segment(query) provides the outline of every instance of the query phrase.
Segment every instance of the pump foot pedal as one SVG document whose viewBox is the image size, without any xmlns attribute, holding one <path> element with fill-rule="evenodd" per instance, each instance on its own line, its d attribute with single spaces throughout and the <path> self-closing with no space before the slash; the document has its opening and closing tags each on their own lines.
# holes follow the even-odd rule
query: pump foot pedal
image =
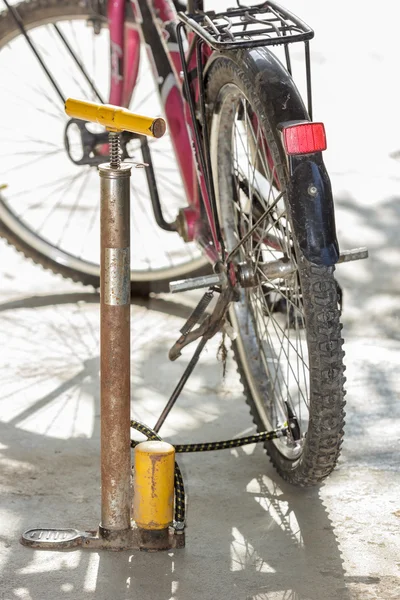
<svg viewBox="0 0 400 600">
<path fill-rule="evenodd" d="M 131 527 L 125 530 L 112 532 L 105 530 L 100 526 L 97 531 L 81 531 L 70 528 L 59 529 L 45 528 L 30 529 L 24 532 L 20 539 L 20 543 L 25 546 L 40 550 L 65 550 L 78 548 L 95 549 L 105 549 L 117 551 L 131 549 L 143 550 L 152 552 L 185 547 L 185 531 L 181 529 L 170 527 L 165 531 L 164 537 L 160 537 L 160 531 L 146 532 L 132 523 Z"/>
<path fill-rule="evenodd" d="M 43 549 L 67 549 L 82 546 L 83 543 L 88 534 L 74 529 L 58 529 L 39 528 L 28 530 L 21 535 L 21 543 L 26 546 Z"/>
</svg>

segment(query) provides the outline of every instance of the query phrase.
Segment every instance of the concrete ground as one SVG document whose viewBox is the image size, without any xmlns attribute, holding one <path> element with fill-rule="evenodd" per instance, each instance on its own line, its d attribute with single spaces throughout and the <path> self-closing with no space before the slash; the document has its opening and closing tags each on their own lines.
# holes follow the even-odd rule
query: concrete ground
<svg viewBox="0 0 400 600">
<path fill-rule="evenodd" d="M 252 446 L 230 451 L 179 457 L 189 495 L 187 549 L 158 555 L 135 552 L 112 553 L 88 551 L 42 552 L 24 548 L 17 542 L 21 532 L 34 526 L 96 528 L 100 516 L 99 461 L 98 295 L 43 272 L 2 244 L 0 327 L 2 355 L 1 387 L 0 556 L 0 596 L 3 600 L 60 598 L 138 600 L 162 599 L 363 600 L 399 598 L 399 524 L 400 514 L 398 457 L 399 427 L 399 329 L 388 336 L 361 333 L 362 324 L 347 323 L 347 420 L 345 441 L 339 467 L 320 489 L 298 490 L 282 483 L 260 447 Z M 167 353 L 194 298 L 174 300 L 164 297 L 132 304 L 133 336 L 133 415 L 153 425 L 187 360 L 187 355 L 175 363 L 168 363 Z M 217 440 L 249 433 L 253 428 L 231 358 L 226 379 L 223 383 L 220 365 L 216 360 L 217 343 L 212 344 L 162 431 L 166 438 L 176 442 Z"/>
<path fill-rule="evenodd" d="M 300 490 L 282 483 L 260 447 L 252 446 L 230 451 L 179 457 L 189 497 L 187 546 L 184 550 L 158 554 L 131 552 L 114 553 L 87 551 L 39 552 L 22 547 L 18 541 L 21 532 L 34 526 L 96 528 L 100 513 L 99 446 L 98 297 L 89 290 L 41 270 L 0 241 L 0 343 L 2 363 L 0 374 L 0 597 L 4 600 L 44 600 L 56 598 L 111 600 L 388 600 L 400 598 L 399 390 L 400 328 L 399 289 L 400 164 L 388 156 L 400 147 L 400 131 L 397 103 L 391 88 L 397 60 L 390 45 L 398 8 L 394 3 L 382 1 L 382 10 L 390 10 L 391 18 L 373 39 L 361 33 L 370 31 L 377 15 L 350 7 L 347 22 L 341 22 L 338 13 L 342 3 L 292 2 L 286 2 L 320 32 L 313 47 L 317 117 L 325 120 L 331 145 L 326 158 L 335 192 L 339 236 L 342 247 L 369 245 L 370 260 L 338 267 L 338 277 L 345 291 L 344 317 L 346 345 L 347 404 L 346 435 L 338 468 L 320 488 Z M 168 295 L 132 304 L 133 415 L 152 426 L 189 358 L 188 352 L 175 363 L 168 362 L 167 353 L 196 297 L 189 295 L 171 299 Z M 161 433 L 173 442 L 218 440 L 254 431 L 231 356 L 225 381 L 216 357 L 218 342 L 213 341 Z M 356 42 L 350 35 L 357 21 Z"/>
</svg>

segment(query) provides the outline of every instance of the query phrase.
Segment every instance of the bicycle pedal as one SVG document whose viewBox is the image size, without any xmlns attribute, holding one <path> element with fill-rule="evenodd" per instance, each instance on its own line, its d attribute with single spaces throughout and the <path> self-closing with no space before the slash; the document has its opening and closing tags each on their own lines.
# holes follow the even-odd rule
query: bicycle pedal
<svg viewBox="0 0 400 600">
<path fill-rule="evenodd" d="M 359 247 L 361 248 L 356 248 L 348 250 L 342 251 L 339 258 L 338 263 L 342 263 L 365 259 L 369 256 L 367 247 Z"/>
</svg>

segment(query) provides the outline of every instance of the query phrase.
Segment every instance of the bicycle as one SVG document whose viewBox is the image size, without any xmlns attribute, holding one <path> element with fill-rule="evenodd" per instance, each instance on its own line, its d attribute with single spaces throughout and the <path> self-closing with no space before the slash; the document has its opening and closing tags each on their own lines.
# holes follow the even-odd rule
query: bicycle
<svg viewBox="0 0 400 600">
<path fill-rule="evenodd" d="M 86 243 L 98 217 L 95 185 L 91 210 L 89 178 L 108 153 L 104 131 L 72 119 L 61 129 L 57 103 L 66 100 L 60 84 L 65 76 L 60 64 L 44 45 L 47 34 L 61 44 L 65 58 L 76 68 L 71 81 L 89 99 L 105 102 L 104 88 L 110 81 L 109 103 L 139 109 L 134 101 L 143 79 L 143 69 L 152 68 L 170 133 L 170 154 L 161 148 L 162 163 L 157 161 L 161 140 L 155 149 L 143 139 L 127 134 L 122 139 L 122 157 L 129 161 L 140 148 L 151 203 L 141 203 L 142 185 L 134 208 L 132 289 L 141 292 L 165 290 L 170 279 L 191 274 L 195 277 L 211 262 L 215 275 L 178 288 L 210 286 L 169 356 L 174 360 L 186 344 L 224 326 L 229 333 L 232 327 L 224 322 L 227 311 L 237 337 L 231 342 L 248 403 L 259 432 L 290 424 L 287 434 L 264 444 L 281 477 L 300 486 L 317 484 L 330 474 L 336 465 L 343 436 L 344 414 L 344 374 L 339 289 L 334 278 L 334 268 L 340 257 L 336 236 L 332 192 L 322 156 L 326 143 L 323 125 L 312 121 L 309 41 L 314 33 L 305 23 L 272 1 L 246 7 L 238 0 L 233 10 L 206 13 L 201 0 L 189 0 L 187 10 L 178 13 L 169 0 L 116 0 L 108 5 L 101 0 L 91 2 L 43 0 L 39 3 L 26 1 L 0 14 L 0 67 L 5 48 L 14 53 L 18 44 L 27 40 L 33 66 L 38 64 L 35 51 L 41 56 L 40 75 L 50 85 L 45 94 L 35 78 L 35 89 L 51 108 L 49 114 L 64 141 L 64 149 L 54 149 L 54 129 L 48 141 L 44 137 L 40 118 L 33 123 L 28 110 L 25 125 L 31 127 L 24 144 L 53 144 L 47 152 L 34 149 L 32 163 L 25 165 L 26 181 L 37 167 L 37 157 L 46 157 L 46 173 L 61 151 L 80 171 L 65 183 L 60 174 L 49 184 L 60 193 L 47 210 L 35 195 L 24 215 L 14 213 L 15 198 L 24 197 L 23 189 L 6 199 L 7 188 L 1 192 L 0 212 L 1 234 L 33 260 L 66 276 L 98 287 L 98 266 L 85 255 L 75 256 L 64 249 L 69 244 L 73 249 L 80 234 Z M 290 43 L 304 42 L 308 108 L 307 110 L 291 76 Z M 150 256 L 140 256 L 148 235 L 137 241 L 144 219 L 149 219 L 150 205 L 163 236 L 157 248 L 149 246 Z M 64 239 L 55 230 L 54 212 L 67 211 L 66 194 L 77 185 L 81 186 L 68 214 Z M 173 203 L 161 169 L 166 165 L 173 169 L 172 194 L 179 188 L 189 204 Z M 106 50 L 91 53 L 92 72 L 100 77 L 90 76 L 84 31 L 96 45 L 102 36 Z M 214 292 L 220 294 L 216 310 L 194 331 Z M 83 193 L 88 217 L 85 229 L 77 206 Z M 97 70 L 104 62 L 110 47 L 110 78 Z M 282 45 L 284 65 L 270 48 Z M 18 187 L 8 169 L 8 190 Z M 143 45 L 150 52 L 148 62 L 143 56 Z M 171 148 L 180 173 L 170 160 Z M 52 244 L 41 232 L 55 239 Z M 347 259 L 361 258 L 348 254 Z M 164 198 L 158 192 L 161 184 Z"/>
</svg>

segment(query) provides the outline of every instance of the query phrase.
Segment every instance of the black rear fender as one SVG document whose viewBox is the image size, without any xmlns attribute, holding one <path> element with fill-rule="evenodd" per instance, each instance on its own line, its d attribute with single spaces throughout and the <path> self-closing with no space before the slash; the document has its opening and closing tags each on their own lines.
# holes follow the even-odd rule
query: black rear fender
<svg viewBox="0 0 400 600">
<path fill-rule="evenodd" d="M 291 76 L 275 55 L 266 48 L 262 47 L 221 53 L 214 53 L 207 65 L 205 76 L 215 60 L 222 56 L 234 62 L 245 71 L 248 78 L 254 82 L 255 91 L 265 107 L 265 114 L 259 116 L 268 120 L 278 151 L 281 155 L 281 162 L 288 171 L 289 180 L 288 201 L 293 228 L 302 253 L 307 260 L 315 264 L 332 265 L 336 263 L 339 257 L 339 250 L 336 235 L 334 207 L 330 181 L 323 160 L 321 152 L 299 156 L 287 156 L 284 149 L 281 138 L 282 127 L 289 123 L 309 121 L 307 110 Z"/>
</svg>

